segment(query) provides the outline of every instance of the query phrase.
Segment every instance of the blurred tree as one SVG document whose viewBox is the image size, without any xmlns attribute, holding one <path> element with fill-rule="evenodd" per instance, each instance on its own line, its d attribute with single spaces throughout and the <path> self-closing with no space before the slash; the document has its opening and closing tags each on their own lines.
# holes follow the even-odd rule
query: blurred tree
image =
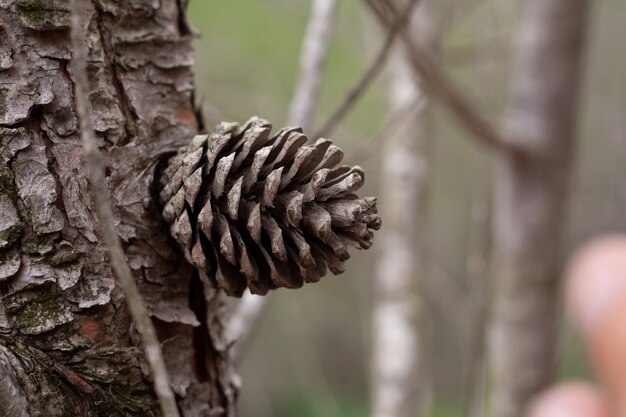
<svg viewBox="0 0 626 417">
<path fill-rule="evenodd" d="M 425 314 L 424 296 L 421 289 L 425 279 L 424 242 L 419 237 L 425 225 L 424 212 L 425 192 L 428 180 L 429 160 L 428 148 L 431 136 L 430 101 L 405 58 L 403 46 L 399 44 L 394 50 L 390 62 L 389 96 L 391 117 L 400 120 L 390 126 L 383 153 L 381 179 L 381 210 L 386 222 L 382 233 L 381 252 L 376 272 L 376 287 L 373 311 L 372 382 L 372 416 L 377 417 L 406 417 L 430 414 L 429 321 Z M 438 52 L 442 31 L 442 22 L 438 18 L 432 1 L 422 0 L 412 13 L 411 23 L 412 37 L 433 55 Z"/>
<path fill-rule="evenodd" d="M 550 383 L 554 375 L 557 343 L 558 293 L 561 258 L 560 251 L 574 137 L 583 48 L 586 30 L 588 0 L 524 0 L 522 5 L 509 100 L 505 116 L 504 135 L 514 150 L 500 156 L 496 173 L 493 241 L 494 251 L 493 268 L 495 291 L 489 358 L 490 366 L 489 417 L 519 417 L 529 398 Z"/>
<path fill-rule="evenodd" d="M 412 67 L 464 127 L 495 152 L 499 167 L 495 189 L 493 270 L 495 285 L 489 360 L 490 364 L 489 415 L 501 417 L 519 417 L 529 398 L 553 379 L 556 348 L 560 248 L 574 132 L 587 13 L 587 1 L 539 0 L 524 0 L 522 4 L 518 42 L 504 129 L 500 131 L 476 109 L 444 71 L 410 35 L 406 29 L 401 31 Z M 391 0 L 367 0 L 386 27 L 391 28 L 400 15 Z"/>
<path fill-rule="evenodd" d="M 0 416 L 143 416 L 160 414 L 142 353 L 121 289 L 116 286 L 98 223 L 93 213 L 93 197 L 84 167 L 76 114 L 75 75 L 71 69 L 70 14 L 66 0 L 6 1 L 0 3 L 0 239 Z M 161 158 L 189 141 L 201 125 L 193 110 L 192 35 L 184 16 L 185 1 L 131 1 L 97 0 L 86 2 L 85 22 L 92 123 L 107 164 L 107 174 L 117 228 L 142 296 L 153 318 L 182 416 L 234 416 L 235 386 L 222 337 L 222 302 L 215 292 L 206 288 L 173 247 L 155 209 L 151 181 Z"/>
</svg>

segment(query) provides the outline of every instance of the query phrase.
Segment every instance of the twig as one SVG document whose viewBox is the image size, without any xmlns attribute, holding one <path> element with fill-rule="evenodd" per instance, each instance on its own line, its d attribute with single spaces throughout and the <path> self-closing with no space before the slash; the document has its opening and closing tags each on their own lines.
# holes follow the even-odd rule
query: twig
<svg viewBox="0 0 626 417">
<path fill-rule="evenodd" d="M 366 91 L 373 81 L 377 78 L 384 66 L 388 58 L 392 46 L 400 28 L 404 26 L 418 0 L 411 0 L 402 14 L 391 26 L 385 42 L 373 61 L 366 71 L 356 84 L 348 91 L 340 105 L 316 133 L 313 137 L 316 138 L 328 136 L 331 132 L 347 114 Z"/>
<path fill-rule="evenodd" d="M 428 276 L 432 278 L 424 282 L 424 290 L 427 294 L 426 300 L 431 304 L 434 310 L 437 310 L 442 317 L 454 330 L 455 337 L 458 337 L 458 344 L 464 343 L 468 331 L 465 318 L 471 313 L 471 307 L 467 299 L 467 293 L 457 281 L 458 280 L 439 263 L 432 259 L 427 261 L 425 266 Z"/>
<path fill-rule="evenodd" d="M 424 87 L 428 88 L 434 96 L 438 97 L 441 101 L 450 111 L 482 144 L 498 151 L 510 152 L 515 150 L 513 145 L 505 140 L 500 131 L 495 126 L 476 110 L 476 106 L 466 97 L 447 74 L 424 48 L 414 41 L 405 24 L 398 29 L 406 47 L 407 58 L 418 77 L 423 81 Z M 397 30 L 396 25 L 401 15 L 391 0 L 365 0 L 367 4 L 382 24 L 390 31 Z"/>
<path fill-rule="evenodd" d="M 333 18 L 328 18 L 333 15 L 336 4 L 336 0 L 315 0 L 309 20 L 307 32 L 302 46 L 299 82 L 290 107 L 289 124 L 310 123 L 316 106 L 324 60 L 330 42 L 329 35 L 332 31 Z M 257 328 L 266 311 L 271 295 L 267 295 L 263 297 L 246 292 L 228 323 L 226 338 L 227 342 L 231 347 L 230 351 L 231 357 L 236 363 L 240 360 L 252 338 L 254 329 Z M 306 56 L 311 45 L 315 45 L 315 52 L 316 58 L 308 62 Z M 325 22 L 318 22 L 321 18 Z"/>
<path fill-rule="evenodd" d="M 367 142 L 352 153 L 345 157 L 346 163 L 353 164 L 362 163 L 372 157 L 380 148 L 384 141 L 388 136 L 391 129 L 395 126 L 399 129 L 404 127 L 404 125 L 408 124 L 415 115 L 420 112 L 424 101 L 424 97 L 419 97 L 412 101 L 411 105 L 397 110 L 389 115 L 383 125 L 374 136 L 370 138 Z"/>
<path fill-rule="evenodd" d="M 91 123 L 91 105 L 89 99 L 89 87 L 87 73 L 87 56 L 85 22 L 85 0 L 71 0 L 71 40 L 73 53 L 72 62 L 74 72 L 76 104 L 85 161 L 85 167 L 90 177 L 92 192 L 104 240 L 109 252 L 112 268 L 117 278 L 117 282 L 124 292 L 129 310 L 144 347 L 146 356 L 154 381 L 154 387 L 164 417 L 179 417 L 176 401 L 170 386 L 165 364 L 153 324 L 144 305 L 126 259 L 114 225 L 111 202 L 105 176 L 105 164 L 98 147 Z"/>
<path fill-rule="evenodd" d="M 298 83 L 290 106 L 288 119 L 290 124 L 302 127 L 306 133 L 310 130 L 314 118 L 316 105 L 319 93 L 322 74 L 330 42 L 335 19 L 336 5 L 336 0 L 318 0 L 313 2 L 311 13 L 302 47 L 300 58 L 300 71 Z"/>
<path fill-rule="evenodd" d="M 487 278 L 488 272 L 490 218 L 491 182 L 485 183 L 480 181 L 473 193 L 473 202 L 470 210 L 467 263 L 466 262 L 467 280 L 468 314 L 465 315 L 466 321 L 465 329 L 469 329 L 466 333 L 465 341 L 464 388 L 463 399 L 465 415 L 471 417 L 477 417 L 485 414 L 483 401 L 485 385 L 485 354 L 486 348 L 485 331 L 488 320 L 490 293 L 491 289 Z M 480 175 L 482 179 L 489 175 Z"/>
</svg>

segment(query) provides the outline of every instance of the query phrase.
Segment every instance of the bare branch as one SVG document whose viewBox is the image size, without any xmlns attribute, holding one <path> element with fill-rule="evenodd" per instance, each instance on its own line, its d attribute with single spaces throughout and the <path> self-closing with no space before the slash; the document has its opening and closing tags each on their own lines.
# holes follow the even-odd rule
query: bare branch
<svg viewBox="0 0 626 417">
<path fill-rule="evenodd" d="M 384 44 L 366 71 L 356 84 L 348 91 L 341 103 L 329 118 L 316 133 L 311 137 L 316 138 L 328 136 L 348 113 L 367 90 L 374 80 L 378 77 L 387 61 L 391 48 L 400 29 L 406 22 L 418 0 L 411 0 L 400 18 L 390 26 L 390 29 Z"/>
<path fill-rule="evenodd" d="M 490 293 L 491 289 L 488 278 L 488 263 L 490 248 L 490 208 L 492 184 L 480 182 L 473 193 L 473 200 L 470 212 L 468 242 L 468 252 L 466 262 L 468 307 L 464 325 L 466 330 L 464 339 L 465 347 L 464 351 L 465 355 L 463 377 L 464 383 L 463 392 L 466 416 L 477 417 L 484 415 L 484 393 L 486 385 L 485 370 L 486 365 L 485 356 L 486 348 L 485 331 L 488 320 Z"/>
<path fill-rule="evenodd" d="M 407 57 L 416 74 L 427 89 L 443 103 L 450 111 L 482 144 L 499 151 L 510 153 L 513 149 L 513 145 L 507 142 L 499 130 L 492 123 L 476 110 L 476 106 L 463 93 L 429 53 L 412 38 L 406 25 L 401 25 L 399 29 L 394 26 L 402 16 L 391 0 L 366 0 L 367 4 L 379 20 L 389 31 L 398 30 L 403 40 L 405 46 Z"/>
<path fill-rule="evenodd" d="M 425 273 L 430 279 L 424 280 L 423 289 L 426 300 L 432 307 L 454 331 L 455 335 L 458 339 L 457 343 L 460 344 L 464 341 L 468 332 L 466 319 L 467 315 L 471 313 L 471 305 L 468 299 L 468 294 L 460 284 L 457 278 L 447 270 L 440 263 L 433 259 L 428 259 L 424 264 Z"/>
<path fill-rule="evenodd" d="M 128 264 L 115 228 L 105 173 L 104 159 L 99 151 L 91 122 L 91 104 L 89 100 L 89 86 L 87 72 L 87 54 L 85 26 L 89 20 L 85 19 L 86 9 L 84 0 L 71 0 L 71 40 L 73 53 L 72 62 L 75 81 L 75 93 L 77 105 L 77 112 L 84 152 L 85 166 L 89 174 L 97 212 L 104 239 L 109 251 L 110 261 L 118 283 L 124 292 L 129 310 L 144 346 L 146 357 L 152 373 L 155 391 L 164 417 L 178 417 L 179 413 L 174 395 L 171 389 L 159 342 L 152 322 L 144 305 Z"/>
<path fill-rule="evenodd" d="M 330 42 L 335 19 L 336 7 L 336 0 L 318 0 L 313 2 L 311 13 L 300 55 L 300 71 L 299 78 L 289 111 L 288 123 L 301 127 L 306 133 L 310 130 L 313 122 L 319 93 L 322 74 Z"/>
<path fill-rule="evenodd" d="M 415 99 L 411 105 L 401 108 L 399 108 L 388 115 L 381 129 L 365 143 L 355 151 L 344 159 L 349 163 L 362 163 L 370 158 L 378 152 L 389 134 L 389 131 L 393 129 L 403 129 L 405 125 L 409 124 L 416 114 L 422 111 L 422 107 L 425 105 L 424 98 L 420 96 Z"/>
</svg>

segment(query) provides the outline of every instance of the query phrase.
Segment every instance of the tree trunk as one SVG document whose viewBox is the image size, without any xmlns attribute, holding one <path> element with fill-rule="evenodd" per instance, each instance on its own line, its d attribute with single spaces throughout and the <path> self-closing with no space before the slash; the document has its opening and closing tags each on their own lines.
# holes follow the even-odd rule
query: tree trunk
<svg viewBox="0 0 626 417">
<path fill-rule="evenodd" d="M 499 163 L 496 185 L 494 250 L 495 300 L 490 346 L 491 373 L 490 417 L 519 417 L 527 400 L 552 380 L 555 366 L 560 249 L 573 142 L 577 100 L 588 5 L 587 0 L 524 0 L 522 7 L 514 74 L 505 122 L 505 133 L 521 151 L 504 156 Z"/>
<path fill-rule="evenodd" d="M 405 417 L 429 415 L 430 411 L 429 327 L 421 287 L 424 282 L 423 245 L 419 236 L 424 226 L 425 193 L 428 180 L 429 160 L 428 148 L 431 132 L 430 101 L 404 55 L 402 48 L 398 46 L 392 55 L 390 73 L 390 117 L 398 116 L 399 122 L 391 127 L 382 159 L 381 186 L 381 209 L 385 222 L 382 234 L 381 254 L 376 273 L 376 286 L 373 316 L 372 394 L 372 417 Z M 442 31 L 431 1 L 422 1 L 415 10 L 411 25 L 412 37 L 433 55 L 438 49 Z"/>
<path fill-rule="evenodd" d="M 137 416 L 160 415 L 147 369 L 121 290 L 116 285 L 93 211 L 93 200 L 83 165 L 73 92 L 73 75 L 70 69 L 69 5 L 63 0 L 0 0 L 0 293 L 0 416 Z M 130 1 L 90 0 L 84 20 L 86 26 L 93 125 L 107 160 L 109 186 L 118 222 L 117 229 L 146 305 L 153 316 L 180 409 L 184 416 L 232 416 L 237 391 L 222 337 L 222 306 L 218 293 L 203 287 L 198 277 L 176 249 L 153 201 L 153 178 L 162 158 L 190 140 L 201 126 L 193 111 L 192 36 L 184 15 L 185 0 L 136 0 Z"/>
</svg>

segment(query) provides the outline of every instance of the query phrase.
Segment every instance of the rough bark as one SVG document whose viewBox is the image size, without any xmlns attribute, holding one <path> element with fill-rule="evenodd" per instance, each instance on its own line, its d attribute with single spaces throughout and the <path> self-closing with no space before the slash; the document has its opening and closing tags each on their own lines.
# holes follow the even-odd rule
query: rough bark
<svg viewBox="0 0 626 417">
<path fill-rule="evenodd" d="M 429 98 L 425 95 L 423 86 L 418 83 L 402 49 L 396 47 L 390 63 L 390 110 L 392 114 L 401 113 L 407 115 L 389 133 L 383 154 L 381 178 L 381 210 L 386 223 L 381 233 L 383 241 L 376 274 L 376 294 L 373 317 L 372 394 L 372 416 L 377 417 L 406 417 L 429 414 L 430 387 L 428 351 L 428 328 L 420 282 L 424 280 L 423 240 L 419 238 L 424 226 L 424 204 L 428 173 L 428 146 L 431 133 L 430 125 Z M 422 0 L 413 14 L 412 31 L 414 38 L 432 54 L 438 50 L 441 29 L 434 15 L 432 2 Z"/>
<path fill-rule="evenodd" d="M 573 144 L 577 100 L 588 5 L 587 0 L 527 0 L 522 3 L 513 78 L 505 121 L 505 135 L 522 150 L 502 157 L 497 172 L 494 214 L 494 246 L 495 302 L 490 344 L 491 382 L 489 415 L 496 417 L 519 417 L 527 400 L 553 379 L 556 348 L 560 245 Z"/>
<path fill-rule="evenodd" d="M 134 416 L 159 414 L 143 356 L 121 292 L 115 283 L 93 209 L 93 200 L 83 163 L 75 107 L 69 28 L 70 15 L 67 0 L 20 1 L 0 0 L 0 317 L 0 400 L 0 416 Z M 233 415 L 236 392 L 221 336 L 222 304 L 217 294 L 202 287 L 199 279 L 177 251 L 155 208 L 153 177 L 161 158 L 189 141 L 199 128 L 192 106 L 193 90 L 191 32 L 185 21 L 183 0 L 136 0 L 127 2 L 90 0 L 85 18 L 92 111 L 91 119 L 107 162 L 107 174 L 120 237 L 144 300 L 155 323 L 180 409 L 184 416 Z"/>
</svg>

